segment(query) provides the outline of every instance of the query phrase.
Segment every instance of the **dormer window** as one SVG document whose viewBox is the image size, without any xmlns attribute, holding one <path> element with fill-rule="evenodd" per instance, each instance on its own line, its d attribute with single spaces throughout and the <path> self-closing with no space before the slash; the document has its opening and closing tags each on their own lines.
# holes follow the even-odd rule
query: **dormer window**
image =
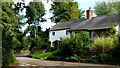
<svg viewBox="0 0 120 68">
<path fill-rule="evenodd" d="M 52 36 L 55 36 L 55 32 L 52 32 Z"/>
</svg>

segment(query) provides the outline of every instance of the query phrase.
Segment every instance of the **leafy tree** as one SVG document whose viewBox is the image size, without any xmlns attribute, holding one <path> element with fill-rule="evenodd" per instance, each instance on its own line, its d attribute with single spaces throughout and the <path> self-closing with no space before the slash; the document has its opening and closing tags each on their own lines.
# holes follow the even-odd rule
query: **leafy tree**
<svg viewBox="0 0 120 68">
<path fill-rule="evenodd" d="M 76 2 L 54 2 L 52 5 L 51 12 L 52 10 L 53 16 L 52 18 L 51 16 L 52 21 L 56 22 L 55 23 L 59 22 L 70 21 L 76 20 L 83 19 L 83 15 L 84 11 L 83 12 L 81 8 L 79 11 L 78 7 L 78 3 Z"/>
<path fill-rule="evenodd" d="M 18 46 L 15 48 L 14 49 L 15 52 L 20 52 L 24 47 L 24 45 L 23 42 L 24 44 L 23 39 L 25 37 L 25 33 L 24 33 L 21 31 L 20 30 L 21 27 L 25 25 L 25 23 L 21 21 L 25 18 L 24 16 L 20 14 L 26 6 L 25 7 L 25 3 L 19 2 L 16 3 L 18 4 L 14 4 L 13 2 L 13 7 L 14 5 L 13 9 L 16 15 L 20 18 L 17 26 L 15 29 L 15 33 L 16 37 L 20 43 L 19 46 Z"/>
<path fill-rule="evenodd" d="M 14 9 L 16 14 L 17 14 L 21 11 L 22 13 L 23 9 L 25 9 L 26 8 L 25 3 L 19 2 L 18 1 L 16 5 L 15 3 L 15 9 Z"/>
<path fill-rule="evenodd" d="M 29 6 L 26 6 L 26 16 L 28 20 L 27 21 L 27 22 L 29 25 L 34 24 L 36 25 L 40 23 L 38 22 L 42 22 L 46 20 L 42 17 L 45 15 L 45 11 L 44 6 L 42 2 L 31 2 L 27 5 Z"/>
<path fill-rule="evenodd" d="M 27 5 L 29 6 L 26 6 L 26 18 L 28 19 L 27 22 L 29 25 L 27 31 L 28 32 L 32 32 L 30 34 L 34 33 L 35 36 L 33 37 L 36 37 L 36 34 L 38 30 L 37 28 L 37 24 L 38 26 L 40 22 L 47 21 L 42 17 L 45 15 L 45 11 L 44 6 L 42 2 L 31 2 Z M 33 30 L 30 30 L 31 29 Z"/>
<path fill-rule="evenodd" d="M 3 58 L 2 56 L 2 62 L 3 66 L 8 66 L 9 64 L 14 62 L 15 60 L 14 52 L 14 48 L 18 45 L 20 45 L 20 43 L 18 39 L 17 38 L 17 34 L 19 22 L 20 18 L 17 16 L 16 15 L 16 14 L 13 7 L 12 8 L 13 3 L 9 2 L 0 2 L 2 4 L 2 8 L 0 8 L 0 13 L 2 13 L 2 18 L 1 16 L 2 20 L 2 26 L 1 24 L 2 30 L 2 50 L 3 56 L 2 54 Z"/>
<path fill-rule="evenodd" d="M 46 21 L 43 17 L 45 15 L 45 11 L 44 6 L 42 2 L 31 2 L 27 5 L 29 6 L 26 6 L 26 18 L 28 19 L 26 23 L 30 24 L 29 25 L 27 29 L 26 28 L 25 33 L 30 33 L 30 37 L 29 38 L 31 45 L 29 49 L 31 52 L 32 50 L 32 48 L 34 47 L 41 46 L 39 45 L 43 43 L 43 41 L 45 41 L 42 37 L 42 36 L 45 38 L 45 36 L 43 36 L 45 33 L 42 31 L 41 30 L 41 26 L 37 26 L 39 25 L 39 23 Z M 40 41 L 38 41 L 38 40 L 39 37 L 39 40 L 42 40 Z"/>
<path fill-rule="evenodd" d="M 113 0 L 108 1 L 110 2 L 100 2 L 96 3 L 95 8 L 95 12 L 97 16 L 102 16 L 110 14 L 118 14 L 119 6 L 120 2 L 117 2 L 117 0 L 113 1 Z"/>
</svg>

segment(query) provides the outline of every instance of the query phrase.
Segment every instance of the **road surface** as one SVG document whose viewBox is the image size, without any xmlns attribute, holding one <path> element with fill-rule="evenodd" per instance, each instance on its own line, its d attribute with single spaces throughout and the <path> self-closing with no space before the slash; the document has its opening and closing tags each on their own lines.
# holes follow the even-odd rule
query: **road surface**
<svg viewBox="0 0 120 68">
<path fill-rule="evenodd" d="M 25 57 L 19 57 L 15 58 L 17 59 L 16 63 L 15 63 L 9 66 L 104 66 L 111 67 L 111 66 L 119 68 L 118 67 L 120 66 L 110 65 L 106 65 L 98 64 L 84 63 L 68 62 L 60 61 L 54 61 L 42 60 L 36 59 Z"/>
</svg>

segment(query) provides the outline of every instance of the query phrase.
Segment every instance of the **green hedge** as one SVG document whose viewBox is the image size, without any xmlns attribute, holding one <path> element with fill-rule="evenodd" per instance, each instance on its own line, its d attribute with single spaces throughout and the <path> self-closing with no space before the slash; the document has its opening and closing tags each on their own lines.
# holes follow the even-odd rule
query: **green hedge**
<svg viewBox="0 0 120 68">
<path fill-rule="evenodd" d="M 16 60 L 16 56 L 14 54 L 13 50 L 9 49 L 5 50 L 4 48 L 2 51 L 2 66 L 9 66 L 9 64 L 14 63 Z"/>
</svg>

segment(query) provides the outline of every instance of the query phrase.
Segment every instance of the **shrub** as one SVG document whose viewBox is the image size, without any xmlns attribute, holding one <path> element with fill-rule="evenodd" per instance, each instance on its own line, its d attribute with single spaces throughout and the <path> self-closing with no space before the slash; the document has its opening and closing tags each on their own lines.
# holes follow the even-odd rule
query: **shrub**
<svg viewBox="0 0 120 68">
<path fill-rule="evenodd" d="M 48 56 L 47 59 L 47 60 L 51 60 L 60 61 L 65 61 L 66 59 L 65 60 L 66 57 L 65 56 L 57 55 L 50 55 L 52 56 Z"/>
<path fill-rule="evenodd" d="M 95 63 L 108 64 L 111 62 L 112 58 L 113 57 L 109 54 L 104 53 L 99 56 L 96 56 L 94 60 Z"/>
<path fill-rule="evenodd" d="M 101 55 L 99 54 L 105 53 L 109 51 L 113 48 L 114 48 L 117 42 L 116 41 L 117 38 L 114 38 L 110 36 L 108 37 L 102 37 L 96 38 L 90 48 L 91 48 L 92 52 L 96 55 Z"/>
<path fill-rule="evenodd" d="M 54 51 L 58 49 L 60 45 L 60 41 L 59 40 L 55 40 L 54 42 L 53 40 L 53 47 L 50 48 L 51 51 Z"/>
<path fill-rule="evenodd" d="M 109 36 L 107 37 L 102 37 L 96 38 L 90 48 L 92 53 L 91 55 L 92 57 L 91 56 L 92 59 L 85 60 L 84 62 L 86 62 L 99 63 L 104 64 L 120 64 L 119 62 L 120 62 L 119 58 L 120 56 L 117 54 L 120 54 L 119 49 L 120 51 L 120 44 L 118 44 L 118 36 Z"/>
<path fill-rule="evenodd" d="M 77 56 L 82 56 L 84 51 L 85 51 L 85 47 L 89 45 L 90 43 L 90 38 L 88 34 L 86 33 L 88 32 L 81 31 L 80 32 L 75 34 L 73 32 L 70 38 L 66 38 L 61 41 L 61 45 L 60 50 L 61 50 L 63 55 L 70 56 L 74 56 L 74 54 L 79 55 Z"/>
<path fill-rule="evenodd" d="M 8 50 L 3 49 L 2 52 L 3 53 L 2 58 L 2 66 L 9 66 L 9 64 L 14 63 L 16 60 L 16 58 L 12 49 L 6 49 Z"/>
<path fill-rule="evenodd" d="M 79 55 L 78 57 L 75 53 L 74 56 L 68 57 L 66 57 L 66 61 L 75 62 L 80 62 L 81 59 Z"/>
<path fill-rule="evenodd" d="M 118 44 L 117 44 L 115 48 L 111 50 L 111 53 L 113 61 L 111 62 L 118 64 L 120 64 L 120 54 L 119 56 L 120 52 L 120 43 Z"/>
<path fill-rule="evenodd" d="M 101 34 L 107 37 L 110 36 L 116 35 L 117 30 L 115 29 L 117 28 L 113 28 L 118 24 L 113 24 L 109 27 L 111 28 L 107 31 L 102 33 Z"/>
<path fill-rule="evenodd" d="M 42 37 L 37 36 L 36 38 L 30 38 L 31 47 L 30 45 L 29 50 L 30 52 L 31 50 L 31 53 L 35 51 L 36 49 L 40 49 L 38 50 L 43 49 L 47 49 L 48 43 L 46 43 Z"/>
</svg>

